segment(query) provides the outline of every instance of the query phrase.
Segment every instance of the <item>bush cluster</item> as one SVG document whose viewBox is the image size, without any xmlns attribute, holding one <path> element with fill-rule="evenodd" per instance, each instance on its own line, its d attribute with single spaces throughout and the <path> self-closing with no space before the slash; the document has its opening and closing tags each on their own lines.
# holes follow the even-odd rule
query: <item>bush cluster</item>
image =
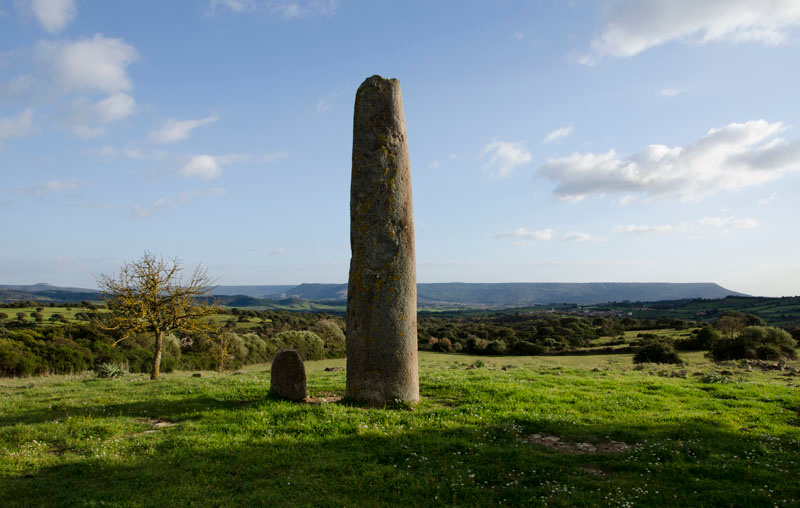
<svg viewBox="0 0 800 508">
<path fill-rule="evenodd" d="M 666 340 L 651 339 L 644 341 L 634 356 L 633 363 L 651 363 L 674 364 L 680 364 L 684 363 L 676 351 L 672 343 Z"/>
<path fill-rule="evenodd" d="M 779 328 L 764 326 L 748 326 L 738 336 L 731 338 L 721 338 L 711 345 L 710 354 L 715 361 L 742 359 L 778 360 L 783 357 L 796 358 L 796 340 L 787 332 Z"/>
<path fill-rule="evenodd" d="M 643 330 L 667 328 L 686 329 L 695 323 L 669 318 L 654 320 L 641 320 L 628 317 L 617 319 L 602 317 L 585 317 L 537 312 L 500 312 L 492 314 L 480 314 L 475 316 L 431 314 L 420 313 L 418 333 L 420 350 L 451 352 L 461 352 L 480 355 L 539 355 L 551 352 L 562 352 L 588 346 L 591 341 L 602 336 L 618 335 L 627 330 Z M 639 334 L 646 337 L 653 334 Z"/>
<path fill-rule="evenodd" d="M 91 370 L 100 371 L 105 364 L 122 366 L 130 372 L 149 372 L 152 366 L 154 338 L 147 334 L 134 335 L 113 346 L 114 342 L 121 338 L 119 332 L 105 330 L 91 323 L 66 324 L 57 326 L 37 326 L 34 321 L 24 325 L 16 323 L 12 329 L 0 327 L 0 376 L 27 376 L 45 374 L 72 374 Z M 224 333 L 231 334 L 232 340 L 224 368 L 237 368 L 246 364 L 269 362 L 279 348 L 290 347 L 298 350 L 305 360 L 344 357 L 345 345 L 342 319 L 310 314 L 285 320 L 279 316 L 265 319 L 261 326 L 244 329 L 226 329 Z M 219 361 L 212 353 L 215 337 L 206 336 L 178 337 L 166 336 L 162 349 L 161 372 L 170 372 L 176 369 L 214 369 L 219 367 Z"/>
</svg>

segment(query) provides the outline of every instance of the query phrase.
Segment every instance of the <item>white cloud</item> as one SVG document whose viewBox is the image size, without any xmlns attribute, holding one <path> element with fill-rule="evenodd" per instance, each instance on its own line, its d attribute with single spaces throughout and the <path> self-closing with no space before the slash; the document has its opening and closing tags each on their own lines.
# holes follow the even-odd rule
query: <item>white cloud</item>
<svg viewBox="0 0 800 508">
<path fill-rule="evenodd" d="M 228 9 L 235 13 L 239 13 L 253 10 L 255 7 L 255 2 L 251 0 L 210 0 L 209 5 L 212 10 L 218 7 L 223 7 Z"/>
<path fill-rule="evenodd" d="M 128 94 L 121 92 L 117 92 L 96 103 L 96 108 L 100 121 L 105 124 L 115 122 L 125 118 L 133 114 L 135 107 L 135 100 Z"/>
<path fill-rule="evenodd" d="M 77 11 L 74 0 L 30 0 L 30 6 L 35 16 L 44 29 L 52 34 L 59 32 L 69 24 L 76 17 Z"/>
<path fill-rule="evenodd" d="M 590 234 L 582 232 L 577 231 L 569 232 L 560 238 L 561 241 L 581 242 L 592 241 L 597 242 L 601 242 L 606 241 L 606 238 L 596 237 Z"/>
<path fill-rule="evenodd" d="M 203 190 L 191 191 L 187 191 L 180 194 L 174 199 L 161 198 L 144 207 L 137 204 L 133 206 L 132 215 L 138 218 L 145 218 L 161 210 L 174 207 L 183 204 L 187 203 L 195 198 L 209 196 L 216 196 L 225 194 L 225 190 L 221 188 L 216 187 Z"/>
<path fill-rule="evenodd" d="M 69 126 L 70 131 L 76 136 L 86 139 L 94 138 L 102 136 L 106 133 L 106 128 L 99 126 L 92 126 L 81 123 L 76 123 Z"/>
<path fill-rule="evenodd" d="M 209 0 L 209 8 L 213 11 L 219 7 L 227 9 L 235 13 L 241 13 L 258 11 L 270 16 L 275 16 L 290 19 L 313 16 L 330 15 L 338 8 L 338 0 Z"/>
<path fill-rule="evenodd" d="M 496 235 L 493 237 L 498 239 L 503 238 L 517 238 L 531 240 L 539 240 L 543 241 L 552 240 L 553 236 L 554 230 L 550 228 L 530 231 L 524 228 L 519 228 L 509 232 L 504 232 Z"/>
<path fill-rule="evenodd" d="M 513 36 L 515 40 L 521 41 L 522 40 L 526 38 L 526 33 L 522 32 L 514 32 Z"/>
<path fill-rule="evenodd" d="M 800 170 L 800 140 L 786 141 L 775 136 L 786 128 L 783 124 L 759 120 L 742 123 L 733 123 L 718 129 L 710 129 L 706 135 L 684 147 L 669 147 L 662 145 L 650 145 L 641 151 L 624 158 L 613 149 L 605 153 L 575 153 L 567 157 L 550 159 L 540 167 L 538 174 L 556 183 L 555 195 L 568 200 L 579 200 L 588 196 L 612 193 L 639 194 L 656 197 L 672 196 L 684 199 L 698 199 L 721 190 L 733 190 L 781 178 L 787 172 Z"/>
<path fill-rule="evenodd" d="M 9 117 L 0 117 L 0 140 L 6 138 L 23 136 L 29 134 L 31 131 L 33 126 L 34 110 L 29 108 L 15 116 Z"/>
<path fill-rule="evenodd" d="M 666 88 L 659 90 L 659 94 L 663 97 L 673 97 L 686 92 L 686 89 Z"/>
<path fill-rule="evenodd" d="M 99 149 L 93 152 L 97 156 L 106 159 L 113 159 L 118 155 L 119 151 L 112 146 L 104 146 Z"/>
<path fill-rule="evenodd" d="M 612 231 L 616 233 L 639 234 L 679 234 L 694 233 L 712 230 L 716 230 L 726 233 L 739 230 L 753 229 L 759 227 L 759 222 L 751 218 L 738 218 L 734 216 L 709 216 L 689 223 L 683 222 L 674 225 L 666 224 L 649 226 L 632 224 L 628 225 L 622 225 L 614 227 Z"/>
<path fill-rule="evenodd" d="M 74 190 L 79 186 L 80 180 L 74 178 L 67 180 L 52 180 L 36 186 L 27 188 L 19 189 L 19 192 L 27 194 L 32 194 L 39 197 L 49 194 L 59 193 Z"/>
<path fill-rule="evenodd" d="M 560 139 L 568 136 L 572 133 L 574 129 L 572 125 L 560 128 L 553 131 L 548 134 L 543 141 L 545 143 L 549 143 Z"/>
<path fill-rule="evenodd" d="M 614 227 L 612 231 L 615 233 L 624 233 L 635 234 L 652 233 L 667 234 L 685 232 L 689 229 L 685 223 L 681 223 L 675 226 L 667 225 L 669 224 L 650 226 L 642 225 L 622 225 Z"/>
<path fill-rule="evenodd" d="M 631 57 L 650 48 L 676 40 L 701 44 L 712 42 L 725 41 L 733 43 L 756 42 L 766 45 L 777 45 L 786 42 L 792 29 L 800 25 L 800 1 L 791 0 L 620 0 L 609 10 L 605 26 L 601 34 L 592 41 L 589 53 L 580 58 L 581 63 L 591 64 L 606 56 L 621 57 Z"/>
<path fill-rule="evenodd" d="M 757 220 L 748 218 L 741 219 L 731 216 L 725 217 L 705 217 L 699 220 L 699 225 L 714 228 L 727 228 L 739 230 L 740 229 L 753 229 L 758 227 L 759 223 Z"/>
<path fill-rule="evenodd" d="M 289 152 L 270 152 L 272 153 L 267 153 L 262 156 L 261 159 L 262 162 L 269 164 L 273 163 L 289 158 Z"/>
<path fill-rule="evenodd" d="M 127 67 L 139 57 L 137 50 L 121 39 L 107 38 L 97 33 L 93 38 L 74 41 L 41 41 L 35 45 L 35 54 L 38 60 L 49 66 L 53 77 L 62 90 L 66 92 L 79 90 L 110 93 L 131 91 L 133 84 L 127 72 Z"/>
<path fill-rule="evenodd" d="M 163 160 L 169 158 L 170 154 L 167 152 L 162 150 L 144 151 L 135 144 L 129 143 L 124 146 L 119 152 L 124 157 L 131 160 Z"/>
<path fill-rule="evenodd" d="M 218 121 L 218 117 L 214 116 L 210 116 L 202 119 L 194 120 L 184 120 L 168 119 L 160 128 L 155 130 L 150 133 L 149 137 L 153 142 L 162 144 L 175 142 L 186 139 L 195 128 L 206 125 L 212 124 Z"/>
<path fill-rule="evenodd" d="M 458 159 L 459 155 L 456 153 L 450 153 L 447 158 L 453 160 Z"/>
<path fill-rule="evenodd" d="M 270 256 L 277 256 L 287 254 L 287 250 L 283 248 L 279 248 L 269 251 L 267 254 Z"/>
<path fill-rule="evenodd" d="M 136 104 L 134 98 L 123 92 L 116 92 L 95 103 L 86 98 L 81 98 L 74 101 L 71 106 L 69 116 L 64 120 L 67 126 L 76 136 L 87 138 L 96 137 L 104 134 L 106 129 L 102 126 L 119 121 L 133 114 Z"/>
<path fill-rule="evenodd" d="M 328 100 L 323 98 L 318 100 L 316 107 L 315 113 L 318 114 L 326 112 L 330 110 L 331 106 Z"/>
<path fill-rule="evenodd" d="M 218 187 L 214 187 L 203 190 L 186 191 L 179 194 L 176 199 L 176 203 L 180 204 L 184 204 L 198 197 L 215 196 L 224 195 L 226 191 L 222 188 Z"/>
<path fill-rule="evenodd" d="M 618 202 L 621 206 L 625 206 L 629 204 L 636 199 L 635 196 L 631 195 L 626 195 L 622 197 L 621 197 Z"/>
<path fill-rule="evenodd" d="M 174 206 L 173 202 L 163 198 L 162 198 L 155 201 L 149 205 L 145 207 L 138 205 L 134 205 L 133 210 L 133 216 L 135 217 L 142 218 L 147 217 L 155 213 L 160 210 L 165 208 Z"/>
<path fill-rule="evenodd" d="M 36 80 L 31 75 L 19 75 L 4 83 L 0 84 L 0 99 L 8 98 L 12 103 L 20 96 L 32 90 L 36 84 Z M 0 56 L 0 67 L 2 67 L 2 59 Z"/>
<path fill-rule="evenodd" d="M 440 167 L 441 165 L 439 160 L 432 160 L 427 164 L 427 168 L 432 169 L 436 169 Z"/>
<path fill-rule="evenodd" d="M 767 205 L 776 199 L 778 195 L 777 193 L 772 193 L 771 195 L 766 198 L 761 198 L 763 199 L 758 200 L 757 204 L 761 206 Z"/>
<path fill-rule="evenodd" d="M 491 176 L 499 178 L 504 178 L 509 176 L 515 167 L 528 163 L 532 160 L 532 156 L 524 147 L 521 143 L 515 142 L 508 142 L 497 140 L 487 145 L 483 151 L 483 155 L 492 154 L 489 160 L 483 167 L 484 171 L 489 171 Z"/>
<path fill-rule="evenodd" d="M 217 158 L 211 155 L 197 155 L 188 160 L 178 172 L 181 175 L 187 178 L 191 178 L 196 177 L 208 180 L 218 178 L 222 173 L 222 168 L 219 163 Z"/>
</svg>

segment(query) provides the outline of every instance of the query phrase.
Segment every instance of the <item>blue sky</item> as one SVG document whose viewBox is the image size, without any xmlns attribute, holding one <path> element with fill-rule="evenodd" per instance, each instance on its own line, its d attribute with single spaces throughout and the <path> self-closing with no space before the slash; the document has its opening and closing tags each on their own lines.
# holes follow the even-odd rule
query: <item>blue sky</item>
<svg viewBox="0 0 800 508">
<path fill-rule="evenodd" d="M 800 4 L 795 0 L 550 0 L 368 0 L 205 0 L 173 2 L 120 2 L 69 0 L 0 0 L 0 284 L 45 283 L 92 287 L 96 274 L 109 273 L 146 251 L 204 266 L 220 284 L 283 284 L 346 281 L 349 259 L 349 187 L 353 100 L 358 85 L 373 73 L 401 80 L 412 160 L 419 282 L 604 281 L 716 282 L 731 289 L 758 295 L 800 295 L 800 237 L 796 234 L 800 185 Z"/>
</svg>

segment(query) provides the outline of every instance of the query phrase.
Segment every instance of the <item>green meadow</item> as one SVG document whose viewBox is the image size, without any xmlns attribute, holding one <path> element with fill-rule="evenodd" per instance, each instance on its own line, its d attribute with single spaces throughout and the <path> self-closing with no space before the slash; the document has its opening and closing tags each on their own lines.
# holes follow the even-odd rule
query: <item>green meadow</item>
<svg viewBox="0 0 800 508">
<path fill-rule="evenodd" d="M 630 355 L 567 357 L 489 357 L 420 353 L 421 402 L 414 408 L 371 409 L 342 402 L 346 373 L 325 368 L 345 366 L 344 359 L 307 362 L 309 398 L 305 404 L 274 399 L 269 390 L 269 365 L 254 365 L 233 374 L 174 372 L 153 383 L 144 375 L 130 374 L 117 379 L 98 379 L 93 374 L 0 380 L 0 507 L 42 506 L 464 506 L 487 505 L 566 506 L 794 506 L 800 505 L 800 378 L 778 371 L 749 371 L 735 364 L 712 365 L 699 353 L 684 354 L 685 367 L 633 366 Z"/>
</svg>

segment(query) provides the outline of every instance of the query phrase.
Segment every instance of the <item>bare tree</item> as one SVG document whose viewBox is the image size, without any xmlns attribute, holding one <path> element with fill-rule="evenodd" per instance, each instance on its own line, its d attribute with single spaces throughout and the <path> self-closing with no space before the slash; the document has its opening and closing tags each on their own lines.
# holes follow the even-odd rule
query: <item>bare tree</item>
<svg viewBox="0 0 800 508">
<path fill-rule="evenodd" d="M 216 363 L 218 372 L 221 373 L 224 371 L 226 364 L 236 356 L 235 352 L 240 348 L 241 340 L 236 334 L 230 331 L 223 331 L 223 332 L 209 335 L 208 339 L 210 354 Z"/>
<path fill-rule="evenodd" d="M 205 268 L 198 265 L 187 280 L 182 277 L 183 266 L 178 258 L 169 261 L 146 252 L 139 260 L 123 264 L 118 275 L 111 276 L 103 274 L 96 279 L 111 315 L 111 324 L 105 328 L 125 330 L 125 334 L 115 345 L 135 333 L 151 333 L 155 340 L 151 379 L 158 379 L 164 335 L 174 332 L 193 333 L 207 332 L 215 328 L 211 321 L 203 318 L 214 314 L 219 309 L 211 300 L 212 285 Z"/>
</svg>

